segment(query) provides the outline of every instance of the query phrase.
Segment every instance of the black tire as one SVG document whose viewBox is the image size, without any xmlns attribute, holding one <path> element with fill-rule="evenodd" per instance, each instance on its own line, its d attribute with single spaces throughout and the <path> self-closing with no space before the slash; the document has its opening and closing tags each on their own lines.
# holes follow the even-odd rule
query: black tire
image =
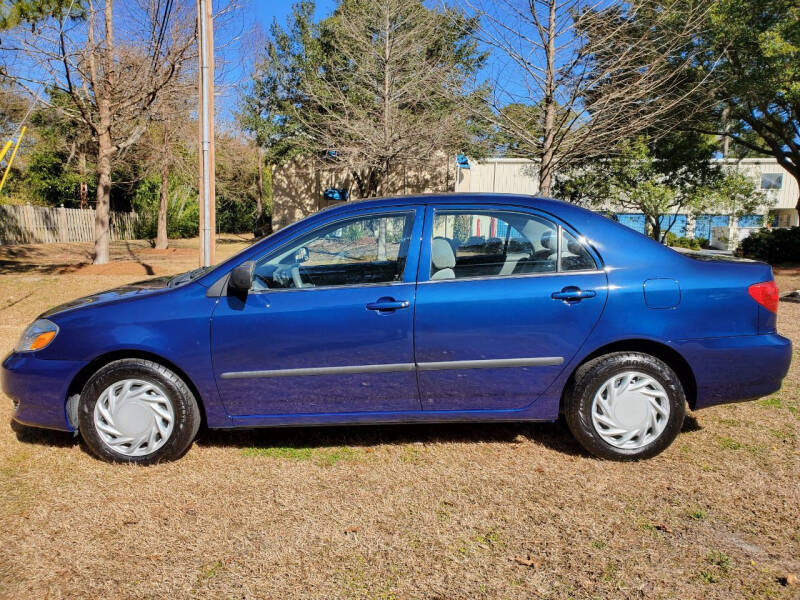
<svg viewBox="0 0 800 600">
<path fill-rule="evenodd" d="M 131 358 L 114 361 L 100 368 L 88 381 L 81 392 L 78 408 L 79 430 L 86 445 L 97 457 L 108 462 L 131 463 L 145 465 L 178 459 L 186 452 L 195 438 L 201 422 L 201 416 L 196 399 L 186 383 L 177 375 L 169 369 L 158 363 L 143 359 Z M 140 456 L 129 456 L 114 450 L 101 439 L 94 422 L 94 412 L 96 404 L 102 393 L 111 385 L 126 379 L 138 379 L 158 386 L 172 405 L 174 420 L 172 431 L 164 444 L 152 453 Z"/>
<path fill-rule="evenodd" d="M 572 381 L 565 391 L 564 402 L 564 412 L 569 427 L 574 436 L 585 449 L 599 458 L 622 461 L 630 461 L 650 458 L 660 453 L 672 443 L 682 427 L 686 411 L 686 399 L 682 384 L 673 370 L 661 360 L 653 356 L 637 352 L 618 352 L 601 356 L 585 363 L 578 368 Z M 616 375 L 632 370 L 651 376 L 660 383 L 667 395 L 670 410 L 666 425 L 658 438 L 637 449 L 619 448 L 605 441 L 594 427 L 591 414 L 594 397 L 603 384 Z"/>
</svg>

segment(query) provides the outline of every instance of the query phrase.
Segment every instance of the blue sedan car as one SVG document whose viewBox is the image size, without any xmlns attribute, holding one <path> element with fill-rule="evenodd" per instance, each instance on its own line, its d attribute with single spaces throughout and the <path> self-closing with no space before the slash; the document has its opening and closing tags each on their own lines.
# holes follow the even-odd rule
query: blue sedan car
<svg viewBox="0 0 800 600">
<path fill-rule="evenodd" d="M 777 291 L 769 265 L 756 262 L 706 261 L 683 255 L 607 218 L 561 201 L 514 195 L 453 195 L 382 199 L 343 204 L 321 212 L 277 232 L 216 267 L 142 282 L 70 302 L 45 313 L 29 326 L 2 368 L 2 387 L 13 402 L 18 423 L 79 432 L 94 454 L 109 461 L 150 463 L 179 457 L 189 448 L 202 422 L 212 429 L 311 425 L 472 421 L 553 421 L 562 413 L 574 435 L 588 451 L 602 458 L 628 460 L 651 457 L 666 448 L 680 431 L 686 409 L 756 398 L 778 390 L 790 364 L 791 343 L 776 333 Z"/>
</svg>

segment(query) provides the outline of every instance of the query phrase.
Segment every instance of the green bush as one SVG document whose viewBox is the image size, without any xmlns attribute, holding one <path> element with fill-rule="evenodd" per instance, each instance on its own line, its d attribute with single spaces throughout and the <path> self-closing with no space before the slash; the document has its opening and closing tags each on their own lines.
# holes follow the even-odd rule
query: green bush
<svg viewBox="0 0 800 600">
<path fill-rule="evenodd" d="M 230 198 L 226 196 L 217 195 L 217 212 L 216 219 L 218 231 L 228 233 L 241 233 L 252 232 L 255 222 L 256 206 L 256 202 L 254 198 Z"/>
<path fill-rule="evenodd" d="M 679 247 L 697 250 L 701 249 L 701 243 L 700 239 L 684 237 L 677 237 L 673 232 L 668 232 L 666 238 L 667 245 L 673 247 Z"/>
<path fill-rule="evenodd" d="M 740 243 L 739 250 L 743 256 L 763 260 L 772 264 L 787 262 L 795 262 L 800 261 L 800 227 L 795 226 L 790 228 L 771 229 L 763 228 L 752 233 Z"/>
<path fill-rule="evenodd" d="M 191 187 L 170 181 L 170 201 L 167 212 L 167 232 L 169 238 L 185 238 L 198 236 L 199 208 L 197 199 Z M 160 182 L 159 178 L 151 177 L 141 182 L 137 188 L 133 200 L 133 207 L 139 216 L 135 231 L 136 237 L 140 239 L 152 239 L 156 237 L 158 212 L 160 200 Z"/>
</svg>

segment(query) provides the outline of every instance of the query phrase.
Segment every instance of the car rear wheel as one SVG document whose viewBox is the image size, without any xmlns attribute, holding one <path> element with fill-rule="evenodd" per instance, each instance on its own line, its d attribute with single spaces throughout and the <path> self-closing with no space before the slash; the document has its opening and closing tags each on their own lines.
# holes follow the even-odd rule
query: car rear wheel
<svg viewBox="0 0 800 600">
<path fill-rule="evenodd" d="M 679 378 L 667 364 L 653 356 L 636 352 L 618 352 L 596 358 L 579 367 L 565 395 L 565 416 L 573 435 L 590 453 L 602 458 L 616 460 L 636 460 L 652 457 L 668 447 L 681 429 L 685 415 L 686 397 Z"/>
<path fill-rule="evenodd" d="M 78 415 L 80 432 L 89 449 L 100 458 L 112 462 L 148 464 L 175 459 L 183 455 L 191 444 L 198 430 L 201 418 L 196 399 L 184 381 L 172 371 L 157 363 L 142 359 L 124 359 L 109 363 L 96 372 L 85 385 L 80 396 Z"/>
</svg>

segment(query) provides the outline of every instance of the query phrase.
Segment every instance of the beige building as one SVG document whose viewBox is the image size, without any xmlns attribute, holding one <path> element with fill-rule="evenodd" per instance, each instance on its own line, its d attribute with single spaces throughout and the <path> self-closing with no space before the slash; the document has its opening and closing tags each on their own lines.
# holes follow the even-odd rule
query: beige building
<svg viewBox="0 0 800 600">
<path fill-rule="evenodd" d="M 276 230 L 338 202 L 325 198 L 325 190 L 347 190 L 350 201 L 359 199 L 357 186 L 353 180 L 353 175 L 348 170 L 333 166 L 325 161 L 299 158 L 286 164 L 274 168 L 272 181 L 273 189 L 273 228 Z M 453 159 L 443 154 L 435 160 L 433 167 L 425 168 L 414 166 L 400 165 L 390 172 L 381 194 L 387 196 L 454 191 L 456 168 Z"/>
<path fill-rule="evenodd" d="M 527 159 L 495 158 L 471 165 L 470 170 L 461 170 L 458 174 L 455 192 L 486 192 L 536 194 L 539 188 L 535 163 Z M 758 188 L 763 189 L 771 203 L 763 210 L 771 212 L 777 219 L 776 225 L 782 227 L 798 225 L 798 215 L 795 207 L 800 193 L 797 182 L 792 175 L 771 158 L 748 158 L 739 160 L 727 159 L 724 162 L 751 177 Z"/>
<path fill-rule="evenodd" d="M 511 158 L 494 158 L 478 162 L 470 161 L 470 169 L 456 168 L 454 158 L 441 155 L 437 160 L 438 166 L 428 169 L 401 167 L 390 173 L 387 190 L 382 195 L 398 195 L 441 192 L 482 192 L 513 193 L 535 195 L 538 191 L 536 164 L 531 160 Z M 323 161 L 299 159 L 287 165 L 276 168 L 273 175 L 273 225 L 278 229 L 334 203 L 324 198 L 325 189 L 349 189 L 351 201 L 359 198 L 350 173 L 329 166 Z M 752 177 L 756 186 L 764 191 L 770 201 L 763 211 L 772 215 L 772 224 L 781 227 L 798 225 L 798 215 L 795 207 L 799 193 L 797 181 L 773 158 L 749 158 L 738 160 L 726 159 L 725 162 Z M 711 238 L 711 228 L 723 225 L 737 225 L 727 214 L 705 215 L 696 221 L 691 215 L 679 215 L 677 234 Z M 621 214 L 621 221 L 635 228 L 643 227 L 643 215 Z M 745 230 L 753 225 L 744 218 L 738 225 Z"/>
</svg>

